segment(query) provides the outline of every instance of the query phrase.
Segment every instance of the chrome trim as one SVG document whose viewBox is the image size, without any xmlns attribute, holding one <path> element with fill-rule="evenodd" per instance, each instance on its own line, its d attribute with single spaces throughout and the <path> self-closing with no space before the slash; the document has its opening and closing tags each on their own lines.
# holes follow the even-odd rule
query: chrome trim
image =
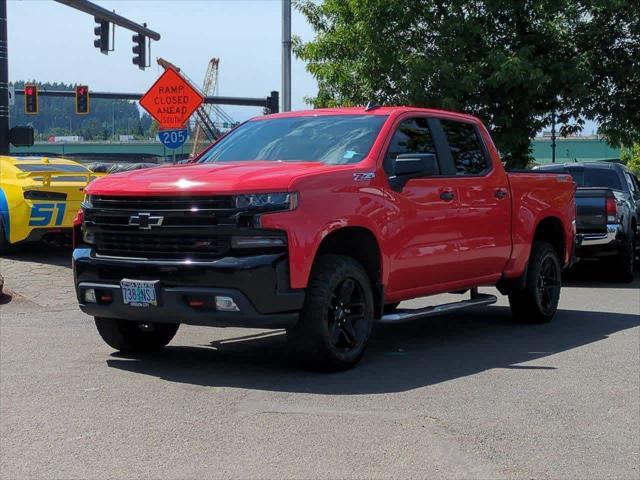
<svg viewBox="0 0 640 480">
<path fill-rule="evenodd" d="M 215 263 L 220 261 L 222 259 L 210 260 L 212 261 L 193 260 L 185 259 L 175 260 L 165 259 L 167 260 L 153 258 L 137 257 L 128 257 L 104 255 L 96 253 L 93 253 L 93 257 L 97 259 L 112 260 L 120 261 L 124 263 L 144 263 L 168 265 L 180 265 L 184 266 L 193 265 L 212 265 Z"/>
<path fill-rule="evenodd" d="M 586 246 L 605 245 L 615 241 L 618 233 L 619 225 L 617 224 L 607 224 L 607 233 L 601 234 L 582 234 L 582 240 L 579 246 Z"/>
<path fill-rule="evenodd" d="M 120 285 L 112 284 L 101 283 L 87 282 L 81 282 L 78 284 L 78 288 L 85 288 L 83 289 L 92 288 L 96 288 L 100 289 L 103 288 L 116 289 L 120 290 L 121 286 Z"/>
<path fill-rule="evenodd" d="M 97 253 L 93 251 L 88 255 L 83 248 L 83 255 L 75 257 L 78 258 L 91 258 L 96 260 L 115 261 L 125 263 L 176 266 L 188 266 L 192 265 L 205 266 L 213 266 L 221 268 L 230 267 L 236 267 L 239 261 L 246 259 L 249 260 L 257 256 L 245 257 L 234 257 L 230 256 L 219 258 L 212 260 L 196 260 L 182 259 L 178 260 L 135 257 L 126 257 L 103 255 Z M 281 255 L 279 253 L 265 254 L 259 256 Z"/>
</svg>

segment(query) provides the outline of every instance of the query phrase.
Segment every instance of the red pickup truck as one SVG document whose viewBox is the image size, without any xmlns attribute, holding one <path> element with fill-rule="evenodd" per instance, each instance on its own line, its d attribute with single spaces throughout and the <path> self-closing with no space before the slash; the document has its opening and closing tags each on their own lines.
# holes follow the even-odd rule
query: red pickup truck
<svg viewBox="0 0 640 480">
<path fill-rule="evenodd" d="M 361 359 L 374 322 L 399 322 L 466 307 L 495 303 L 496 296 L 478 293 L 479 286 L 495 286 L 508 296 L 515 319 L 524 322 L 547 322 L 554 316 L 559 300 L 562 268 L 571 263 L 575 233 L 575 185 L 568 174 L 506 173 L 489 134 L 478 118 L 450 112 L 406 107 L 371 107 L 314 110 L 252 118 L 212 145 L 189 164 L 109 175 L 90 184 L 75 226 L 74 275 L 80 309 L 93 316 L 100 335 L 113 348 L 124 351 L 149 351 L 166 346 L 181 324 L 286 329 L 293 352 L 315 367 L 331 370 L 348 368 Z M 400 301 L 442 293 L 470 291 L 468 300 L 413 310 L 397 309 Z"/>
</svg>

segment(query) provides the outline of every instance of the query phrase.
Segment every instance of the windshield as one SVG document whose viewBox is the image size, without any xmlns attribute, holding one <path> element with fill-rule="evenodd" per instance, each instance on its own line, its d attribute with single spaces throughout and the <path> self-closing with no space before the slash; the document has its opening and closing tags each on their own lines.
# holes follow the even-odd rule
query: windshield
<svg viewBox="0 0 640 480">
<path fill-rule="evenodd" d="M 605 168 L 566 168 L 560 167 L 558 168 L 545 168 L 544 171 L 550 172 L 567 173 L 571 175 L 578 187 L 603 188 L 624 191 L 621 180 L 616 171 Z"/>
<path fill-rule="evenodd" d="M 569 169 L 569 172 L 578 186 L 579 187 L 609 188 L 616 190 L 623 190 L 620 179 L 615 171 L 601 168 L 592 169 L 574 170 Z"/>
<path fill-rule="evenodd" d="M 377 115 L 323 115 L 317 116 L 289 117 L 250 121 L 238 127 L 203 154 L 199 161 L 205 163 L 243 161 L 309 161 L 330 164 L 346 164 L 359 162 L 368 154 L 387 116 Z"/>
</svg>

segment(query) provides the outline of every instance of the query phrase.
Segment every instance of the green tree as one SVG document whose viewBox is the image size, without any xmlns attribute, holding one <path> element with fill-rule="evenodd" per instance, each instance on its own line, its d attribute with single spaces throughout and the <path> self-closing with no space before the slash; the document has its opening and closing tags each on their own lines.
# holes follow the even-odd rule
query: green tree
<svg viewBox="0 0 640 480">
<path fill-rule="evenodd" d="M 606 83 L 595 79 L 591 69 L 597 54 L 579 48 L 596 50 L 596 42 L 589 40 L 596 1 L 517 0 L 326 0 L 320 4 L 310 0 L 299 0 L 296 5 L 316 31 L 316 38 L 308 43 L 295 39 L 294 51 L 318 81 L 318 96 L 308 100 L 316 107 L 338 105 L 361 105 L 371 100 L 384 104 L 404 104 L 464 111 L 479 116 L 488 126 L 504 158 L 511 167 L 524 167 L 531 159 L 531 138 L 550 123 L 554 114 L 564 134 L 582 129 L 584 115 L 604 121 L 596 104 L 588 111 L 589 87 Z M 621 31 L 616 34 L 623 37 L 628 33 Z"/>
<path fill-rule="evenodd" d="M 621 161 L 631 170 L 637 175 L 640 175 L 640 142 L 630 147 L 623 149 L 621 153 Z"/>
<path fill-rule="evenodd" d="M 586 84 L 585 95 L 576 102 L 585 116 L 592 118 L 599 123 L 599 131 L 614 145 L 630 146 L 635 142 L 640 142 L 640 0 L 585 0 L 579 3 L 583 14 L 576 30 L 576 48 L 582 55 L 589 74 Z"/>
</svg>

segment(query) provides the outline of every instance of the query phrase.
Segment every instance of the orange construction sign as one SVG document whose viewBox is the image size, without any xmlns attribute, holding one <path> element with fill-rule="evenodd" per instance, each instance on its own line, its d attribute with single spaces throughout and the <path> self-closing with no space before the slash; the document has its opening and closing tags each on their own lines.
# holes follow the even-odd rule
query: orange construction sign
<svg viewBox="0 0 640 480">
<path fill-rule="evenodd" d="M 179 129 L 184 127 L 190 116 L 194 113 L 204 100 L 203 96 L 194 88 L 177 72 L 171 68 L 167 68 L 154 84 L 140 100 L 140 104 L 160 125 L 160 129 Z"/>
</svg>

